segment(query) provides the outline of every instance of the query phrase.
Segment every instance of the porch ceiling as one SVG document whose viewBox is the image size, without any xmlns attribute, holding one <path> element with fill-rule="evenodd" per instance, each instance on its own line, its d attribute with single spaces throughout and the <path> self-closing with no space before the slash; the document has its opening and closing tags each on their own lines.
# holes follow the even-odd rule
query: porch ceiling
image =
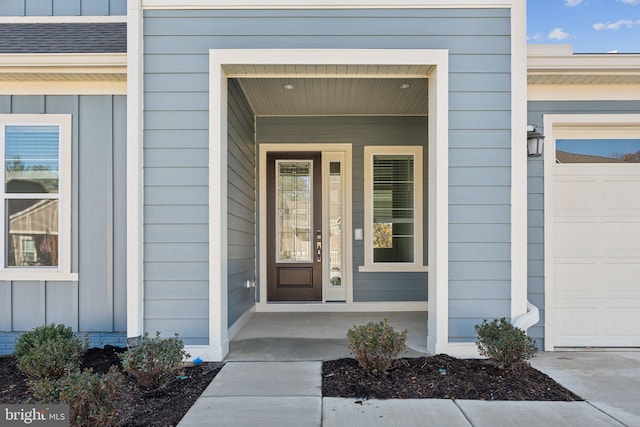
<svg viewBox="0 0 640 427">
<path fill-rule="evenodd" d="M 432 73 L 433 65 L 396 65 L 380 64 L 356 65 L 342 64 L 338 65 L 324 64 L 228 64 L 223 66 L 226 76 L 237 79 L 256 115 L 261 116 L 350 115 L 427 115 L 428 110 L 427 91 L 428 86 L 426 77 Z M 287 90 L 283 85 L 293 85 L 293 89 Z M 409 83 L 408 87 L 400 88 L 402 83 Z"/>
<path fill-rule="evenodd" d="M 428 115 L 427 78 L 402 78 L 360 77 L 342 78 L 310 77 L 274 77 L 272 78 L 238 78 L 239 82 L 256 115 L 261 116 L 352 115 Z M 293 89 L 286 90 L 284 85 L 292 85 Z"/>
</svg>

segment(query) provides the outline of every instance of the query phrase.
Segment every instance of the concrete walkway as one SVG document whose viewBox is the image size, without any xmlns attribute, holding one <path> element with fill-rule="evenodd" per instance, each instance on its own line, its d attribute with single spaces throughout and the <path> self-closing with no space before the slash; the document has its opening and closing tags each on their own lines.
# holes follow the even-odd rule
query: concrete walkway
<svg viewBox="0 0 640 427">
<path fill-rule="evenodd" d="M 228 362 L 180 423 L 179 427 L 196 426 L 279 426 L 334 426 L 357 427 L 396 426 L 484 426 L 492 427 L 573 426 L 640 426 L 640 353 L 626 352 L 541 353 L 532 365 L 588 400 L 582 402 L 521 402 L 419 399 L 413 400 L 364 400 L 321 397 L 321 361 L 259 362 Z"/>
</svg>

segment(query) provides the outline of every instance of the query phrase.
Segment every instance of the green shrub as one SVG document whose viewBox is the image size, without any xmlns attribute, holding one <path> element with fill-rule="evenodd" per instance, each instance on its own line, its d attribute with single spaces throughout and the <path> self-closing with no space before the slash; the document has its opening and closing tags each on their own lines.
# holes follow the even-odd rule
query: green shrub
<svg viewBox="0 0 640 427">
<path fill-rule="evenodd" d="M 348 330 L 347 336 L 349 345 L 349 350 L 354 354 L 355 358 L 363 369 L 370 373 L 384 373 L 391 365 L 393 359 L 406 349 L 406 342 L 407 330 L 398 333 L 392 326 L 388 325 L 386 317 L 383 321 L 377 323 L 373 322 L 369 322 L 365 325 L 355 326 Z"/>
<path fill-rule="evenodd" d="M 42 404 L 61 403 L 69 404 L 70 426 L 116 426 L 122 417 L 118 409 L 118 398 L 124 389 L 124 377 L 114 365 L 106 374 L 101 375 L 88 370 L 81 372 L 74 372 L 60 378 L 36 381 L 30 381 L 30 386 L 36 399 Z"/>
<path fill-rule="evenodd" d="M 475 325 L 475 329 L 478 336 L 476 344 L 480 355 L 487 357 L 493 363 L 501 369 L 506 369 L 517 370 L 527 365 L 529 359 L 535 356 L 537 352 L 534 340 L 526 335 L 525 331 L 512 325 L 504 317 L 500 319 L 494 319 L 489 323 L 485 318 L 481 325 Z"/>
<path fill-rule="evenodd" d="M 68 373 L 79 371 L 81 359 L 88 344 L 73 333 L 72 329 L 61 324 L 52 324 L 41 326 L 23 334 L 18 338 L 15 344 L 15 354 L 18 368 L 31 380 L 37 381 L 60 378 Z"/>
<path fill-rule="evenodd" d="M 126 372 L 135 377 L 139 384 L 143 387 L 152 389 L 159 387 L 175 377 L 176 373 L 182 366 L 182 361 L 190 355 L 184 351 L 184 344 L 177 334 L 173 337 L 169 338 L 160 338 L 160 332 L 156 332 L 156 338 L 150 338 L 146 332 L 138 344 L 119 355 L 122 361 L 123 367 Z"/>
</svg>

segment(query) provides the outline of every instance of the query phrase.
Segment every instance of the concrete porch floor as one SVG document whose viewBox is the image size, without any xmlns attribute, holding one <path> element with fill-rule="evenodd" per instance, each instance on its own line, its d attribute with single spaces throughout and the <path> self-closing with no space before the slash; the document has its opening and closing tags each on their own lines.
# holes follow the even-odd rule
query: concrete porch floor
<svg viewBox="0 0 640 427">
<path fill-rule="evenodd" d="M 346 336 L 347 330 L 354 325 L 361 325 L 371 321 L 378 322 L 386 318 L 397 331 L 408 329 L 407 344 L 407 352 L 400 357 L 418 357 L 427 353 L 427 312 L 407 312 L 321 313 L 308 312 L 310 313 L 255 313 L 247 323 L 233 338 L 230 343 L 230 350 L 225 360 L 230 361 L 295 361 L 326 360 L 350 356 Z"/>
</svg>

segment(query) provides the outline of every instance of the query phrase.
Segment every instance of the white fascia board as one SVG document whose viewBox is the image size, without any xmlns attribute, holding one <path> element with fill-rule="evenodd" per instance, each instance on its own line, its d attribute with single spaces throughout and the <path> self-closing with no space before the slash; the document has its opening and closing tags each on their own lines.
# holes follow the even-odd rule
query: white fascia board
<svg viewBox="0 0 640 427">
<path fill-rule="evenodd" d="M 610 84 L 594 85 L 581 84 L 563 85 L 528 85 L 527 101 L 636 101 L 640 100 L 640 85 L 633 84 L 615 85 Z"/>
<path fill-rule="evenodd" d="M 491 1 L 479 0 L 402 0 L 397 2 L 386 0 L 247 0 L 243 1 L 232 0 L 142 0 L 142 8 L 147 9 L 268 9 L 346 9 L 369 8 L 385 8 L 390 9 L 413 8 L 509 8 L 513 5 L 513 0 L 495 0 Z"/>
<path fill-rule="evenodd" d="M 8 80 L 4 81 L 0 81 L 0 95 L 127 95 L 126 89 L 127 83 L 124 81 L 104 81 L 82 80 L 65 81 L 59 80 L 54 81 L 38 80 L 17 81 L 13 80 Z"/>
<path fill-rule="evenodd" d="M 57 73 L 126 73 L 127 59 L 127 53 L 101 53 L 97 54 L 75 53 L 67 54 L 0 54 L 0 72 L 25 73 L 44 73 L 48 72 Z"/>
<path fill-rule="evenodd" d="M 47 24 L 98 23 L 123 23 L 127 22 L 127 15 L 112 15 L 110 16 L 6 16 L 0 17 L 0 24 L 31 24 L 35 23 L 40 24 L 46 23 Z"/>
<path fill-rule="evenodd" d="M 609 74 L 614 73 L 626 73 L 633 72 L 640 73 L 640 55 L 608 54 L 593 54 L 575 55 L 568 56 L 549 56 L 529 55 L 527 61 L 529 74 L 547 74 L 550 72 L 557 74 L 593 73 L 597 72 Z"/>
</svg>

